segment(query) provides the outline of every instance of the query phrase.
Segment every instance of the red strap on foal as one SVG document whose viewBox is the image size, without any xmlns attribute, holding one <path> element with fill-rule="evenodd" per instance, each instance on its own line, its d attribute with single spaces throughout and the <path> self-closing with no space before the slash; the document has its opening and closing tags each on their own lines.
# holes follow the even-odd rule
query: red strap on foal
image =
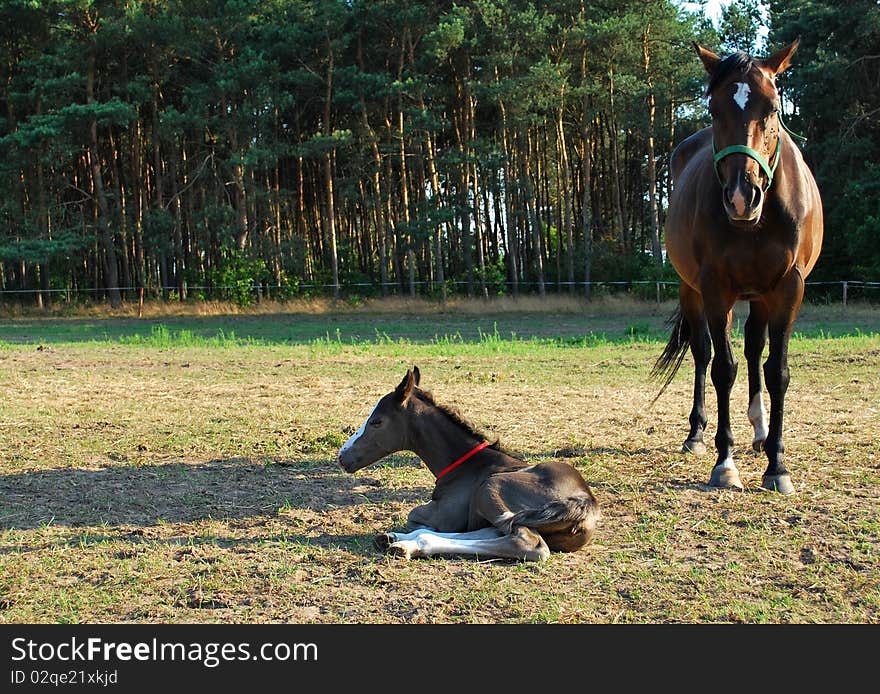
<svg viewBox="0 0 880 694">
<path fill-rule="evenodd" d="M 491 444 L 487 441 L 484 441 L 445 468 L 436 476 L 436 480 L 438 480 L 466 461 L 471 457 Z"/>
</svg>

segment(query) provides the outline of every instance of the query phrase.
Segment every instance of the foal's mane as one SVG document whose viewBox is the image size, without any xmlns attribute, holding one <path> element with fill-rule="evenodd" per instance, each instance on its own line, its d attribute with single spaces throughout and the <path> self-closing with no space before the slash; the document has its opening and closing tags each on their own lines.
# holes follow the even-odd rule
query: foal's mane
<svg viewBox="0 0 880 694">
<path fill-rule="evenodd" d="M 435 399 L 432 392 L 419 387 L 415 392 L 421 400 L 434 407 L 456 424 L 461 427 L 474 436 L 488 441 L 492 440 L 485 433 L 480 430 L 464 417 L 457 408 L 439 403 Z M 500 440 L 497 436 L 495 440 L 490 443 L 489 447 L 500 452 L 509 453 L 500 445 Z"/>
<path fill-rule="evenodd" d="M 707 96 L 722 82 L 727 79 L 730 75 L 736 71 L 743 75 L 747 74 L 752 68 L 757 66 L 757 61 L 747 53 L 740 49 L 724 58 L 717 66 L 710 77 L 705 92 Z"/>
</svg>

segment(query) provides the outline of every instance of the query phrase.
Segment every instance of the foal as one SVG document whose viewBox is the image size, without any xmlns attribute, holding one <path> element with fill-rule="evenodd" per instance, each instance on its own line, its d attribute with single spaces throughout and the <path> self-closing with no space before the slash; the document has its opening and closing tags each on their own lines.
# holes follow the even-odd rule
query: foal
<svg viewBox="0 0 880 694">
<path fill-rule="evenodd" d="M 590 542 L 601 514 L 595 498 L 580 474 L 567 463 L 549 462 L 532 465 L 513 457 L 485 439 L 452 410 L 436 403 L 430 393 L 419 388 L 420 374 L 418 368 L 410 369 L 395 390 L 381 398 L 363 425 L 340 449 L 337 461 L 350 474 L 402 449 L 415 452 L 437 478 L 431 501 L 410 511 L 406 533 L 388 532 L 376 537 L 376 545 L 409 558 L 437 555 L 474 555 L 482 557 L 535 561 L 547 560 L 551 550 L 576 551 Z"/>
</svg>

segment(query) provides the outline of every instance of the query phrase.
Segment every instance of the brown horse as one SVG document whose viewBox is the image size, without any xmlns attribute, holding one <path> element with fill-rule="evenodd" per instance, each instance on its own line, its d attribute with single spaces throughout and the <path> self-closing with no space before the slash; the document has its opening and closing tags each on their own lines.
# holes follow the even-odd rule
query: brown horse
<svg viewBox="0 0 880 694">
<path fill-rule="evenodd" d="M 780 98 L 774 78 L 788 67 L 798 41 L 761 60 L 739 51 L 724 58 L 695 43 L 695 48 L 709 76 L 707 93 L 712 125 L 687 138 L 672 152 L 671 167 L 674 185 L 665 230 L 668 256 L 680 277 L 680 303 L 669 342 L 654 368 L 655 375 L 665 375 L 664 389 L 671 381 L 689 347 L 695 361 L 695 379 L 689 432 L 683 450 L 704 453 L 703 432 L 707 422 L 704 409 L 706 371 L 714 348 L 711 376 L 717 395 L 718 423 L 715 440 L 718 456 L 708 484 L 712 486 L 743 488 L 733 460 L 729 400 L 737 369 L 729 334 L 734 304 L 739 300 L 749 301 L 750 311 L 743 330 L 749 385 L 748 417 L 754 428 L 753 449 L 764 449 L 768 460 L 761 487 L 787 494 L 795 490 L 783 461 L 783 403 L 789 382 L 788 342 L 804 293 L 804 282 L 819 257 L 823 234 L 823 210 L 817 184 L 780 117 Z M 769 423 L 763 402 L 760 360 L 769 334 L 769 353 L 763 369 L 770 400 Z"/>
<path fill-rule="evenodd" d="M 474 555 L 482 557 L 537 561 L 547 560 L 551 550 L 576 551 L 591 541 L 601 511 L 587 483 L 572 466 L 554 461 L 531 465 L 514 457 L 486 439 L 452 409 L 437 404 L 430 393 L 419 388 L 420 372 L 411 368 L 395 390 L 381 398 L 363 425 L 340 449 L 337 463 L 350 474 L 396 451 L 409 450 L 415 452 L 437 478 L 430 503 L 415 508 L 408 516 L 407 533 L 385 533 L 375 538 L 378 546 L 409 558 L 437 555 Z"/>
</svg>

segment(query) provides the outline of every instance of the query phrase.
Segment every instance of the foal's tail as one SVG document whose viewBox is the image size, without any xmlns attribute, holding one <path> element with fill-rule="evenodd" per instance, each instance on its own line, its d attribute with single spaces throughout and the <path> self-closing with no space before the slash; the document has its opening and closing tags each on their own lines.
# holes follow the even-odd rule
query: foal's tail
<svg viewBox="0 0 880 694">
<path fill-rule="evenodd" d="M 539 508 L 520 511 L 516 513 L 505 522 L 511 527 L 521 525 L 535 529 L 539 529 L 546 526 L 559 526 L 568 525 L 572 534 L 583 534 L 591 536 L 601 515 L 600 507 L 591 493 L 583 493 L 574 495 L 558 501 L 552 501 Z"/>
<path fill-rule="evenodd" d="M 674 378 L 684 359 L 690 345 L 691 332 L 689 322 L 685 319 L 680 304 L 667 322 L 672 328 L 670 337 L 662 353 L 655 362 L 650 375 L 652 379 L 662 379 L 663 383 L 659 392 L 655 397 L 651 404 L 657 401 Z"/>
</svg>

